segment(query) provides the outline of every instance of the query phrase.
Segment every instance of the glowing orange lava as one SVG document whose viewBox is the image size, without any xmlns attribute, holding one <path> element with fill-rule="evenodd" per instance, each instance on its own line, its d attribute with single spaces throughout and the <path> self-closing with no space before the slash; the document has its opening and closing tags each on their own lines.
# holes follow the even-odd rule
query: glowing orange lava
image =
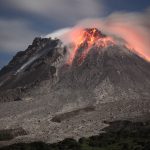
<svg viewBox="0 0 150 150">
<path fill-rule="evenodd" d="M 78 29 L 74 30 L 71 34 L 71 36 L 74 46 L 75 44 L 75 47 L 71 52 L 67 63 L 69 64 L 73 64 L 72 63 L 74 59 L 78 49 L 84 41 L 84 30 L 80 29 Z"/>
<path fill-rule="evenodd" d="M 98 47 L 105 47 L 109 45 L 111 44 L 109 43 L 114 43 L 112 39 L 109 37 L 107 37 L 100 32 L 100 31 L 95 28 L 92 28 L 88 29 L 76 29 L 73 33 L 72 31 L 71 37 L 73 40 L 72 39 L 75 48 L 72 50 L 68 59 L 67 64 L 71 65 L 77 53 L 79 48 L 84 47 L 80 57 L 79 60 L 79 64 L 81 64 L 84 60 L 93 46 L 96 45 Z"/>
</svg>

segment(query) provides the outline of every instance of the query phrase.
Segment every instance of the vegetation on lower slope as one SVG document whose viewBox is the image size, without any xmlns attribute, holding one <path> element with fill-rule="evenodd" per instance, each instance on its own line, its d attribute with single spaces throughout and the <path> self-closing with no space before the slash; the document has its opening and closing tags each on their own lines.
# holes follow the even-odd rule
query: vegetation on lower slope
<svg viewBox="0 0 150 150">
<path fill-rule="evenodd" d="M 150 150 L 150 121 L 142 122 L 119 121 L 118 121 L 110 123 L 110 126 L 105 128 L 105 132 L 100 134 L 96 136 L 92 136 L 88 138 L 81 138 L 77 141 L 73 139 L 69 139 L 69 138 L 57 143 L 51 144 L 47 144 L 42 142 L 24 143 L 15 144 L 5 147 L 1 148 L 0 150 Z"/>
</svg>

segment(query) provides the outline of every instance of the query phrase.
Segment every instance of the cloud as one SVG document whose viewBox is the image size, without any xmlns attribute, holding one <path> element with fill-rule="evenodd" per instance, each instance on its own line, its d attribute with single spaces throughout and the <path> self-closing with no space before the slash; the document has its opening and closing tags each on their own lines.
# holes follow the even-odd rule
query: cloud
<svg viewBox="0 0 150 150">
<path fill-rule="evenodd" d="M 75 22 L 80 20 L 81 19 L 89 17 L 98 17 L 99 15 L 103 10 L 103 5 L 99 2 L 101 2 L 101 0 L 97 1 L 98 0 L 10 0 L 6 0 L 2 3 L 5 7 L 9 7 L 12 9 L 17 10 L 21 12 L 28 13 L 33 15 L 37 15 L 39 17 L 44 17 L 48 19 L 52 19 L 57 21 L 60 22 L 71 22 L 75 23 Z"/>
<path fill-rule="evenodd" d="M 42 35 L 33 29 L 31 27 L 30 23 L 23 20 L 17 20 L 0 19 L 0 51 L 10 52 L 16 52 L 21 50 L 25 50 L 30 43 L 31 45 L 33 38 L 40 35 Z"/>
<path fill-rule="evenodd" d="M 50 20 L 59 22 L 66 25 L 69 24 L 74 24 L 78 21 L 85 18 L 90 17 L 96 17 L 98 16 L 101 11 L 102 13 L 103 6 L 96 0 L 43 0 L 2 0 L 1 5 L 5 10 L 10 10 L 13 12 L 22 13 L 27 15 L 28 16 L 33 17 L 38 16 L 36 17 L 41 18 L 42 17 L 47 19 L 47 22 L 51 21 Z M 6 19 L 3 17 L 5 19 L 0 19 L 0 51 L 10 51 L 8 52 L 24 50 L 32 41 L 35 36 L 39 36 L 43 34 L 44 33 L 38 33 L 40 32 L 34 30 L 31 26 L 34 20 L 30 20 L 29 22 L 26 20 L 16 18 L 12 19 Z"/>
</svg>

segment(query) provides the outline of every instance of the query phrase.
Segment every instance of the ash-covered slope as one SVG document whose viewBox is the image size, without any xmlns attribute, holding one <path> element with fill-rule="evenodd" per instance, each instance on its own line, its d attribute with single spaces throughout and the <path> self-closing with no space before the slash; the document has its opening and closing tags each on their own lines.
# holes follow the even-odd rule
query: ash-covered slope
<svg viewBox="0 0 150 150">
<path fill-rule="evenodd" d="M 102 40 L 108 38 L 99 31 L 100 30 L 94 29 L 85 29 L 85 30 L 82 36 L 82 41 L 74 51 L 76 51 L 73 57 L 67 58 L 67 49 L 59 40 L 55 39 L 48 39 L 36 38 L 30 46 L 24 51 L 17 53 L 15 57 L 11 60 L 9 64 L 0 71 L 0 101 L 3 102 L 8 101 L 21 100 L 23 96 L 29 93 L 34 96 L 35 92 L 40 94 L 53 91 L 53 95 L 56 91 L 56 95 L 57 97 L 62 91 L 65 100 L 69 95 L 69 99 L 78 99 L 74 94 L 79 92 L 78 96 L 82 98 L 82 93 L 86 98 L 88 95 L 84 93 L 91 93 L 90 97 L 94 98 L 95 93 L 99 98 L 99 100 L 104 99 L 108 100 L 111 96 L 111 99 L 128 98 L 149 98 L 150 88 L 150 64 L 140 57 L 123 46 L 119 46 L 115 44 L 110 41 Z M 48 81 L 48 85 L 44 85 L 46 88 L 46 91 L 42 84 L 40 84 L 44 81 Z M 61 90 L 65 90 L 68 92 L 65 92 Z M 47 90 L 47 86 L 50 88 Z M 38 92 L 40 87 L 40 93 Z M 54 86 L 51 88 L 52 84 Z M 41 90 L 42 87 L 44 90 Z"/>
<path fill-rule="evenodd" d="M 0 71 L 0 102 L 7 102 L 0 105 L 0 129 L 17 129 L 19 126 L 29 134 L 25 136 L 16 137 L 11 141 L 4 142 L 3 145 L 21 141 L 33 141 L 40 140 L 48 142 L 55 142 L 68 137 L 78 138 L 84 136 L 88 136 L 98 134 L 101 128 L 105 127 L 104 120 L 111 120 L 123 119 L 140 118 L 143 116 L 149 116 L 150 104 L 150 63 L 146 61 L 128 49 L 124 46 L 116 45 L 113 41 L 96 29 L 85 29 L 79 39 L 73 46 L 66 47 L 58 39 L 48 39 L 36 38 L 31 46 L 25 51 L 18 53 L 9 64 Z"/>
<path fill-rule="evenodd" d="M 82 89 L 89 90 L 89 92 L 94 91 L 99 98 L 100 99 L 105 99 L 106 101 L 111 97 L 112 100 L 116 98 L 126 99 L 128 98 L 132 99 L 141 98 L 150 98 L 150 64 L 124 47 L 120 47 L 115 45 L 106 48 L 102 51 L 97 50 L 96 48 L 92 48 L 82 64 L 83 65 L 78 65 L 74 62 L 71 68 L 61 70 L 60 77 L 60 82 L 58 87 L 63 88 L 71 89 L 69 90 L 76 89 Z"/>
<path fill-rule="evenodd" d="M 35 39 L 32 44 L 24 51 L 18 52 L 14 58 L 10 61 L 8 65 L 3 68 L 0 72 L 0 100 L 1 102 L 18 100 L 20 99 L 22 94 L 26 92 L 28 89 L 32 89 L 33 87 L 39 83 L 44 80 L 52 80 L 53 77 L 56 72 L 56 68 L 51 64 L 56 64 L 63 56 L 66 52 L 65 53 L 66 50 L 64 46 L 62 45 L 61 41 L 57 39 L 53 40 L 44 38 L 45 39 L 39 38 L 35 38 Z"/>
</svg>

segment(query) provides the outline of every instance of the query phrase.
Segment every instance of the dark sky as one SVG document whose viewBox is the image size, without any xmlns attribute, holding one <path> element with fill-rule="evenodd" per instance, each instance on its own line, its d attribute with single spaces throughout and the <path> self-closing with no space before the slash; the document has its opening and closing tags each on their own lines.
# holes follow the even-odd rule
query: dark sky
<svg viewBox="0 0 150 150">
<path fill-rule="evenodd" d="M 0 69 L 4 65 L 8 63 L 8 62 L 16 52 L 21 50 L 25 50 L 28 45 L 32 43 L 33 38 L 37 36 L 45 35 L 52 32 L 57 29 L 75 25 L 79 21 L 86 18 L 104 17 L 114 12 L 122 11 L 127 12 L 142 12 L 150 8 L 150 0 L 1 0 L 0 11 Z"/>
</svg>

